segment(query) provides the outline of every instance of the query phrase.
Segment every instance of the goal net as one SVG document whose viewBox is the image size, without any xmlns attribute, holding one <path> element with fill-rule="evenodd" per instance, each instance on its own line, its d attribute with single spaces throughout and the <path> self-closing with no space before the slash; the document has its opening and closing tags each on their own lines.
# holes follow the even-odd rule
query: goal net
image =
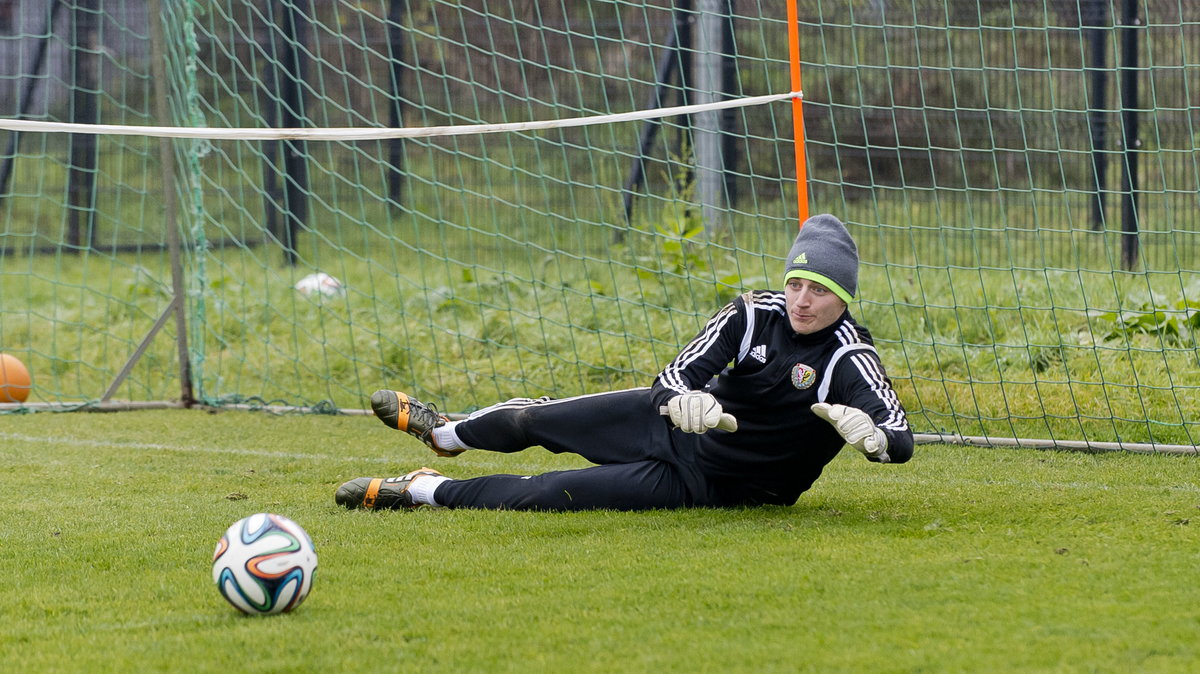
<svg viewBox="0 0 1200 674">
<path fill-rule="evenodd" d="M 594 0 L 590 2 L 219 0 L 11 0 L 0 7 L 0 350 L 24 360 L 35 380 L 30 402 L 0 409 L 63 408 L 187 399 L 214 406 L 291 406 L 315 411 L 360 410 L 375 388 L 396 388 L 462 413 L 512 396 L 564 396 L 646 384 L 718 307 L 746 289 L 776 286 L 798 219 L 786 3 L 748 0 Z M 1011 3 L 1007 0 L 854 3 L 798 0 L 808 207 L 846 220 L 863 253 L 860 299 L 851 309 L 871 329 L 916 430 L 931 439 L 1175 450 L 1194 445 L 1200 432 L 1198 131 L 1200 7 L 1168 0 Z"/>
</svg>

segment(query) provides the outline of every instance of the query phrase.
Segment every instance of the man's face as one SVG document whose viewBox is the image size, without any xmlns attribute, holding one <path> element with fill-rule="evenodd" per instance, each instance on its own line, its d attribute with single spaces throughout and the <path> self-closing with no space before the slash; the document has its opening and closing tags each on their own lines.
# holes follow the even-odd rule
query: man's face
<svg viewBox="0 0 1200 674">
<path fill-rule="evenodd" d="M 841 315 L 846 308 L 846 303 L 827 287 L 810 279 L 794 278 L 788 280 L 785 290 L 786 306 L 791 326 L 795 332 L 805 335 L 817 332 L 833 324 Z"/>
</svg>

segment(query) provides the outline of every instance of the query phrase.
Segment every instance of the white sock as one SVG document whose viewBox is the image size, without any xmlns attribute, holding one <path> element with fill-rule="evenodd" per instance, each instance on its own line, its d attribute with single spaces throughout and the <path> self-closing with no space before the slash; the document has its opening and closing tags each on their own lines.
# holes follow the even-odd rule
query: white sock
<svg viewBox="0 0 1200 674">
<path fill-rule="evenodd" d="M 434 493 L 438 487 L 444 482 L 451 480 L 449 477 L 443 476 L 426 475 L 414 479 L 408 489 L 408 492 L 416 503 L 424 504 L 436 507 L 440 506 L 434 498 Z"/>
<path fill-rule="evenodd" d="M 444 450 L 475 449 L 466 445 L 460 440 L 455 431 L 455 427 L 461 421 L 451 421 L 433 430 L 433 440 L 437 447 Z"/>
</svg>

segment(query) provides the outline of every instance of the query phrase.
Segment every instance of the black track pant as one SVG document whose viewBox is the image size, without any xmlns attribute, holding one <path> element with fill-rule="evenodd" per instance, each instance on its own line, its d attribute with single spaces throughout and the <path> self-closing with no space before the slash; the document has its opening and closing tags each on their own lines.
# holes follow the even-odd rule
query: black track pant
<svg viewBox="0 0 1200 674">
<path fill-rule="evenodd" d="M 570 510 L 605 509 L 637 510 L 707 505 L 702 480 L 688 460 L 695 438 L 672 428 L 651 402 L 649 389 L 635 389 L 556 400 L 514 399 L 477 412 L 455 428 L 461 440 L 472 447 L 499 452 L 515 452 L 538 445 L 554 453 L 576 453 L 600 466 L 528 476 L 498 475 L 444 482 L 436 491 L 435 498 L 442 506 L 524 510 Z"/>
</svg>

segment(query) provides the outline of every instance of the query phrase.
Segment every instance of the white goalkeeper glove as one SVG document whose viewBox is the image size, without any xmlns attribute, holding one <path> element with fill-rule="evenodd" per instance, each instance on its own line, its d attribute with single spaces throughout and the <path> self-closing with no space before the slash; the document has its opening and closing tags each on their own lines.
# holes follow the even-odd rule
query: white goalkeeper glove
<svg viewBox="0 0 1200 674">
<path fill-rule="evenodd" d="M 737 430 L 737 423 L 732 414 L 724 413 L 721 406 L 712 394 L 696 391 L 674 396 L 660 411 L 670 417 L 671 422 L 686 433 L 704 433 L 711 429 L 716 428 L 732 432 Z"/>
<path fill-rule="evenodd" d="M 839 404 L 817 403 L 811 406 L 812 411 L 818 416 L 832 424 L 845 441 L 870 459 L 885 463 L 890 462 L 887 452 L 888 442 L 887 437 L 883 430 L 876 427 L 870 416 L 865 412 L 859 409 Z"/>
</svg>

